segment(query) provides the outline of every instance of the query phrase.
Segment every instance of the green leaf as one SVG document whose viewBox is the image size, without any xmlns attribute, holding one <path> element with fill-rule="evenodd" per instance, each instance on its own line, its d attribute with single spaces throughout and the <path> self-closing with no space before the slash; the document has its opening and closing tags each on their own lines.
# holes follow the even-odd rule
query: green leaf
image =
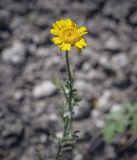
<svg viewBox="0 0 137 160">
<path fill-rule="evenodd" d="M 133 121 L 132 119 L 133 123 L 132 125 L 132 129 L 136 134 L 137 132 L 137 115 L 134 115 L 133 117 Z"/>
<path fill-rule="evenodd" d="M 128 103 L 123 105 L 119 111 L 115 112 L 111 112 L 106 116 L 106 120 L 105 122 L 106 124 L 103 130 L 104 139 L 105 139 L 107 143 L 111 143 L 113 139 L 116 135 L 116 134 L 123 133 L 126 131 L 127 127 L 132 130 L 132 131 L 137 133 L 137 102 L 133 103 Z"/>
<path fill-rule="evenodd" d="M 105 127 L 103 131 L 104 135 L 104 138 L 105 140 L 108 144 L 111 143 L 115 135 L 116 131 L 116 124 L 114 123 L 110 124 L 109 123 L 108 127 Z"/>
</svg>

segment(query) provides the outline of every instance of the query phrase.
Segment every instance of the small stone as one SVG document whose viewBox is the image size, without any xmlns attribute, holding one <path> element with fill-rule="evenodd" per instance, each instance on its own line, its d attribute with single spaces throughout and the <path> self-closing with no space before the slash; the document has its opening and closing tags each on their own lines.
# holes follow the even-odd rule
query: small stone
<svg viewBox="0 0 137 160">
<path fill-rule="evenodd" d="M 44 101 L 37 101 L 33 106 L 33 114 L 34 116 L 38 116 L 44 112 L 45 106 L 46 105 Z"/>
<path fill-rule="evenodd" d="M 95 118 L 99 118 L 100 116 L 100 111 L 96 109 L 95 108 L 92 112 L 92 117 Z"/>
<path fill-rule="evenodd" d="M 131 15 L 129 18 L 129 23 L 134 26 L 137 26 L 137 11 L 136 11 L 132 14 Z"/>
<path fill-rule="evenodd" d="M 92 64 L 88 63 L 85 62 L 82 67 L 83 71 L 87 72 L 88 71 L 91 69 L 91 65 Z"/>
<path fill-rule="evenodd" d="M 44 144 L 47 142 L 48 138 L 49 137 L 45 134 L 41 134 L 40 137 L 40 142 Z"/>
<path fill-rule="evenodd" d="M 1 135 L 1 139 L 0 137 L 1 143 L 3 142 L 3 144 L 0 144 L 1 145 L 3 145 L 3 147 L 10 147 L 8 148 L 12 147 L 10 148 L 17 146 L 21 143 L 21 141 L 23 138 L 24 133 L 24 129 L 22 124 L 20 120 L 16 120 L 16 122 L 12 123 L 8 123 L 3 126 L 3 130 L 0 135 Z"/>
<path fill-rule="evenodd" d="M 99 128 L 103 128 L 105 124 L 103 120 L 101 119 L 97 119 L 95 123 L 96 127 Z"/>
<path fill-rule="evenodd" d="M 6 105 L 3 102 L 0 102 L 0 119 L 4 118 L 7 113 L 7 108 L 6 108 Z M 1 131 L 1 123 L 0 123 L 0 131 Z M 2 122 L 2 121 L 1 121 Z"/>
<path fill-rule="evenodd" d="M 109 90 L 105 90 L 107 91 L 104 91 L 103 95 L 98 99 L 97 103 L 97 107 L 100 108 L 106 109 L 108 107 L 108 103 L 110 98 L 112 94 Z"/>
<path fill-rule="evenodd" d="M 132 81 L 129 76 L 125 77 L 121 77 L 117 78 L 116 82 L 115 80 L 113 84 L 116 88 L 121 89 L 126 89 L 132 85 Z"/>
<path fill-rule="evenodd" d="M 35 86 L 33 90 L 33 94 L 32 92 L 34 98 L 40 98 L 54 95 L 56 91 L 56 86 L 51 82 L 47 80 L 47 81 L 42 82 L 42 83 Z"/>
<path fill-rule="evenodd" d="M 121 47 L 120 44 L 119 40 L 115 37 L 112 37 L 108 38 L 108 39 L 105 43 L 105 47 L 107 50 L 114 51 L 119 51 Z"/>
<path fill-rule="evenodd" d="M 12 46 L 3 50 L 2 54 L 2 58 L 5 62 L 9 62 L 15 64 L 22 64 L 25 60 L 26 50 L 24 45 L 20 42 L 16 41 Z"/>
<path fill-rule="evenodd" d="M 118 69 L 122 67 L 124 67 L 128 65 L 128 59 L 126 55 L 127 54 L 122 53 L 120 54 L 113 56 L 112 60 L 112 64 L 114 68 Z"/>
<path fill-rule="evenodd" d="M 115 112 L 120 111 L 120 110 L 122 106 L 119 104 L 114 104 L 113 106 L 112 104 L 111 111 L 111 112 Z"/>
<path fill-rule="evenodd" d="M 45 64 L 46 68 L 55 67 L 60 66 L 58 65 L 62 65 L 61 62 L 61 60 L 59 56 L 55 56 L 53 57 L 49 57 L 46 62 Z"/>
<path fill-rule="evenodd" d="M 82 160 L 83 158 L 82 154 L 80 152 L 76 151 L 74 153 L 74 159 L 77 160 Z"/>
<path fill-rule="evenodd" d="M 109 67 L 109 61 L 110 61 L 108 56 L 101 56 L 99 60 L 99 63 L 104 66 L 107 67 Z"/>
<path fill-rule="evenodd" d="M 78 88 L 78 91 L 83 92 L 86 90 L 88 90 L 86 89 L 90 86 L 88 85 L 87 84 L 84 80 L 77 80 L 74 85 L 77 90 Z"/>
<path fill-rule="evenodd" d="M 106 155 L 106 159 L 115 159 L 116 158 L 116 154 L 113 147 L 109 145 L 105 147 L 104 150 L 105 153 L 104 154 Z"/>
<path fill-rule="evenodd" d="M 38 48 L 36 52 L 36 56 L 41 57 L 48 57 L 50 54 L 51 50 L 45 47 L 41 47 L 39 48 Z"/>
<path fill-rule="evenodd" d="M 16 100 L 21 100 L 23 97 L 23 92 L 21 91 L 16 91 L 14 94 L 15 101 Z"/>
<path fill-rule="evenodd" d="M 86 119 L 90 117 L 90 108 L 88 104 L 86 102 L 82 101 L 80 104 L 74 107 L 74 118 L 75 120 L 79 120 Z"/>
<path fill-rule="evenodd" d="M 48 132 L 48 116 L 46 115 L 42 115 L 40 116 L 36 119 L 31 122 L 31 124 L 34 129 L 35 130 L 39 132 L 40 131 L 42 131 L 46 133 Z"/>
</svg>

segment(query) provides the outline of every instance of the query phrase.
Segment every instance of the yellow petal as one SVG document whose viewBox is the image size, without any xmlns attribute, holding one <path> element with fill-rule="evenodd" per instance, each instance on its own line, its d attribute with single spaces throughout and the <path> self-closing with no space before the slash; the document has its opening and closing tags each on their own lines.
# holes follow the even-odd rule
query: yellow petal
<svg viewBox="0 0 137 160">
<path fill-rule="evenodd" d="M 82 48 L 87 46 L 87 44 L 84 38 L 81 39 L 81 40 L 75 43 L 75 46 L 82 49 Z"/>
<path fill-rule="evenodd" d="M 57 37 L 55 37 L 51 40 L 56 44 L 60 44 L 62 41 Z"/>
<path fill-rule="evenodd" d="M 54 29 L 51 29 L 50 32 L 51 34 L 58 35 L 58 31 Z"/>
<path fill-rule="evenodd" d="M 83 32 L 87 31 L 87 28 L 83 26 L 79 28 L 80 33 L 81 32 Z"/>
<path fill-rule="evenodd" d="M 81 49 L 83 48 L 83 47 L 80 41 L 78 42 L 77 43 L 76 41 L 75 46 Z"/>
<path fill-rule="evenodd" d="M 62 48 L 65 44 L 63 41 L 59 46 L 59 48 Z"/>
<path fill-rule="evenodd" d="M 70 19 L 66 19 L 66 23 L 67 27 L 71 27 L 72 23 L 72 20 Z"/>
<path fill-rule="evenodd" d="M 77 29 L 78 29 L 78 26 L 73 20 L 71 26 Z"/>
<path fill-rule="evenodd" d="M 66 26 L 65 21 L 66 20 L 61 19 L 63 20 L 56 21 L 56 23 L 60 30 L 61 29 L 62 29 Z"/>
<path fill-rule="evenodd" d="M 65 43 L 63 42 L 64 43 L 60 43 L 62 44 L 57 47 L 59 47 L 61 51 L 63 51 L 62 48 L 64 47 Z"/>
<path fill-rule="evenodd" d="M 70 44 L 62 43 L 59 47 L 61 51 L 70 51 L 71 49 L 71 45 Z"/>
<path fill-rule="evenodd" d="M 85 48 L 87 45 L 87 44 L 84 38 L 83 37 L 80 41 L 80 42 Z"/>
<path fill-rule="evenodd" d="M 85 34 L 87 34 L 87 28 L 83 26 L 78 29 L 80 34 L 81 34 L 81 36 Z"/>
<path fill-rule="evenodd" d="M 55 30 L 59 31 L 59 28 L 56 23 L 52 23 L 54 24 L 52 25 Z"/>
<path fill-rule="evenodd" d="M 71 45 L 70 44 L 66 44 L 66 50 L 69 51 L 71 50 Z"/>
</svg>

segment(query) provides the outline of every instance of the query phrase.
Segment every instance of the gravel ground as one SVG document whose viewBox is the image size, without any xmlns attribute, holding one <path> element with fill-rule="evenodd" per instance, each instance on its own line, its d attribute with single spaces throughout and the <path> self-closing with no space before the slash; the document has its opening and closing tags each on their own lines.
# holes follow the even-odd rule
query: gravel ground
<svg viewBox="0 0 137 160">
<path fill-rule="evenodd" d="M 74 19 L 78 24 L 87 26 L 89 33 L 87 37 L 88 47 L 84 50 L 82 55 L 76 54 L 73 50 L 70 54 L 71 64 L 76 73 L 76 80 L 75 85 L 79 92 L 79 94 L 83 99 L 79 106 L 75 106 L 74 128 L 81 131 L 79 135 L 80 138 L 74 150 L 74 160 L 130 160 L 137 160 L 137 143 L 131 146 L 128 145 L 128 141 L 121 145 L 115 142 L 113 145 L 107 145 L 104 141 L 101 134 L 101 130 L 104 126 L 104 121 L 105 113 L 121 107 L 121 102 L 135 101 L 137 96 L 137 4 L 137 0 L 82 0 L 5 0 L 0 2 L 0 96 L 0 160 L 37 160 L 35 153 L 35 147 L 38 148 L 47 159 L 53 160 L 58 145 L 49 138 L 49 131 L 54 132 L 60 135 L 62 130 L 62 124 L 58 114 L 58 106 L 61 99 L 61 96 L 56 87 L 52 82 L 55 78 L 65 80 L 66 74 L 65 62 L 57 47 L 52 44 L 49 32 L 51 25 L 55 20 L 68 17 Z"/>
</svg>

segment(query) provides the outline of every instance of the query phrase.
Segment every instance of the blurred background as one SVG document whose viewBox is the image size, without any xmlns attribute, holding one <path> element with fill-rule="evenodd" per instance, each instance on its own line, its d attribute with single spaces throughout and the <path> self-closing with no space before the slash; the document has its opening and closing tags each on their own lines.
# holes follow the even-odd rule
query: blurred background
<svg viewBox="0 0 137 160">
<path fill-rule="evenodd" d="M 55 79 L 65 80 L 66 74 L 65 62 L 63 56 L 55 45 L 51 44 L 51 36 L 49 31 L 52 27 L 52 23 L 61 18 L 70 18 L 76 21 L 79 26 L 85 25 L 88 29 L 88 34 L 86 38 L 88 43 L 88 47 L 86 47 L 81 56 L 73 51 L 70 54 L 71 67 L 76 71 L 76 77 L 75 86 L 78 90 L 79 94 L 83 99 L 79 106 L 75 106 L 74 126 L 75 130 L 80 130 L 79 137 L 80 138 L 74 150 L 74 160 L 137 160 L 137 140 L 131 143 L 127 140 L 120 142 L 116 139 L 113 144 L 106 144 L 102 136 L 102 130 L 105 124 L 104 120 L 107 113 L 121 108 L 123 102 L 136 101 L 137 97 L 137 0 L 0 0 L 0 160 L 37 160 L 35 153 L 35 148 L 39 149 L 43 156 L 47 156 L 46 160 L 48 159 L 53 160 L 57 149 L 57 143 L 49 138 L 49 131 L 53 132 L 60 136 L 62 129 L 62 123 L 58 113 L 58 108 L 62 98 L 56 87 L 52 82 Z"/>
</svg>

